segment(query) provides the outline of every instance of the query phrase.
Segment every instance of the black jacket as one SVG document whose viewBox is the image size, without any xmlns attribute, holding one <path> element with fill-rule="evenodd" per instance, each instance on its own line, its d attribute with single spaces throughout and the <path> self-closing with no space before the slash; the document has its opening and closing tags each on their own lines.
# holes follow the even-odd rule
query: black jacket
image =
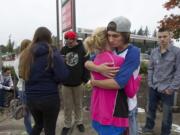
<svg viewBox="0 0 180 135">
<path fill-rule="evenodd" d="M 68 86 L 77 86 L 81 84 L 82 82 L 86 83 L 89 79 L 90 78 L 89 71 L 84 67 L 84 63 L 85 63 L 87 59 L 89 59 L 87 55 L 86 57 L 86 53 L 84 49 L 83 45 L 81 41 L 78 41 L 78 45 L 75 46 L 71 48 L 67 46 L 64 46 L 61 51 L 61 54 L 64 55 L 65 62 L 69 70 L 69 76 L 64 82 L 63 80 L 63 85 Z"/>
</svg>

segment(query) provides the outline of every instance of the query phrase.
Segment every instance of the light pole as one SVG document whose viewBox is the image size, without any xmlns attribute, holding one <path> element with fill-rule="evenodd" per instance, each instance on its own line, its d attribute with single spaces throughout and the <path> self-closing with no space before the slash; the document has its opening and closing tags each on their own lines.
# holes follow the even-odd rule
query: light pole
<svg viewBox="0 0 180 135">
<path fill-rule="evenodd" d="M 56 38 L 57 42 L 56 40 L 57 46 L 61 48 L 59 45 L 60 45 L 60 40 L 59 27 L 59 0 L 56 0 L 56 17 L 57 21 L 56 19 L 57 23 L 57 40 Z"/>
<path fill-rule="evenodd" d="M 72 12 L 73 18 L 72 18 L 74 23 L 72 27 L 73 31 L 77 32 L 76 31 L 76 5 L 74 4 L 76 4 L 75 0 L 72 0 Z"/>
</svg>

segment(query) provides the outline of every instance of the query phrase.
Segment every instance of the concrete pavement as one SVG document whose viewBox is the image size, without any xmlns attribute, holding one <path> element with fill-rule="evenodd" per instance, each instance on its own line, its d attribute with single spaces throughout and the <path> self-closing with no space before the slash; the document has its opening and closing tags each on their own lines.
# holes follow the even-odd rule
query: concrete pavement
<svg viewBox="0 0 180 135">
<path fill-rule="evenodd" d="M 18 120 L 10 119 L 5 119 L 2 121 L 0 121 L 0 131 L 0 135 L 25 135 L 23 123 L 23 121 L 22 119 L 17 121 Z M 72 131 L 70 135 L 97 135 L 93 129 L 92 130 L 91 124 L 90 115 L 89 111 L 84 110 L 84 122 L 86 130 L 86 132 L 84 133 L 80 133 L 77 129 L 75 125 L 73 127 L 71 131 Z M 172 135 L 180 135 L 180 113 L 174 113 L 173 116 L 174 116 L 173 121 L 173 130 Z M 61 111 L 58 118 L 56 130 L 56 135 L 60 135 L 61 130 L 63 126 L 63 111 Z M 160 131 L 162 115 L 163 114 L 159 113 L 157 115 L 156 125 L 154 130 L 155 132 L 155 134 L 153 135 L 160 135 Z M 138 113 L 138 123 L 140 127 L 144 125 L 145 119 L 145 113 L 141 110 L 142 111 Z M 0 120 L 2 119 L 2 115 L 1 114 L 1 119 Z"/>
</svg>

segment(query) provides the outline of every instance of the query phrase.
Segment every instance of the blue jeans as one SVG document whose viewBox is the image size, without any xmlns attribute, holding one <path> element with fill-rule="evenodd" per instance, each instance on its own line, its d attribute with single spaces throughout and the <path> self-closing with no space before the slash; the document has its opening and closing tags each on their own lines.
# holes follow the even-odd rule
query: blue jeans
<svg viewBox="0 0 180 135">
<path fill-rule="evenodd" d="M 129 112 L 129 135 L 138 135 L 138 129 L 137 116 L 137 110 L 138 110 L 136 106 L 134 109 Z"/>
<path fill-rule="evenodd" d="M 149 93 L 149 98 L 148 111 L 146 121 L 145 128 L 152 129 L 154 128 L 156 115 L 157 106 L 160 100 L 162 101 L 163 107 L 163 117 L 161 131 L 161 135 L 170 135 L 171 131 L 172 123 L 172 109 L 174 98 L 174 94 L 170 95 L 168 95 L 158 92 L 157 89 L 150 88 Z"/>
<path fill-rule="evenodd" d="M 31 119 L 31 115 L 30 111 L 27 106 L 25 108 L 24 123 L 26 131 L 29 135 L 30 135 L 30 134 L 32 131 Z M 21 99 L 22 103 L 26 105 L 26 100 L 25 92 L 23 91 L 18 91 L 19 98 Z"/>
</svg>

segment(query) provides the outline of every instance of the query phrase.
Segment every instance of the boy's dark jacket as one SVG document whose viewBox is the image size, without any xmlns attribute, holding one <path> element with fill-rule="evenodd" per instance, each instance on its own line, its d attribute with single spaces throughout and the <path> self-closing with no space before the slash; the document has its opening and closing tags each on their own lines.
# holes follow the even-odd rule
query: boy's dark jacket
<svg viewBox="0 0 180 135">
<path fill-rule="evenodd" d="M 69 72 L 69 76 L 64 82 L 63 80 L 63 85 L 68 86 L 77 86 L 81 84 L 82 82 L 86 83 L 89 80 L 90 76 L 89 72 L 84 66 L 85 61 L 89 59 L 88 55 L 87 57 L 82 43 L 81 41 L 77 41 L 78 43 L 79 44 L 71 48 L 66 45 L 62 48 L 61 53 L 63 56 L 64 54 L 65 62 L 68 68 L 70 73 Z"/>
</svg>

